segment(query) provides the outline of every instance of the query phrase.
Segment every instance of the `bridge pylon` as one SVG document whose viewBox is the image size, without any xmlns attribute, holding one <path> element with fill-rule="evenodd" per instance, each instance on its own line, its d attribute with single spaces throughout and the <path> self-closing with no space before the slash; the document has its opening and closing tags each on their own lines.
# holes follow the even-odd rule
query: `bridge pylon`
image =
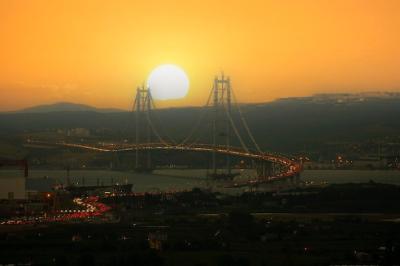
<svg viewBox="0 0 400 266">
<path fill-rule="evenodd" d="M 270 176 L 273 176 L 274 174 L 274 165 L 272 162 L 266 161 L 257 161 L 255 163 L 257 175 L 259 178 L 263 178 L 264 179 Z"/>
<path fill-rule="evenodd" d="M 140 144 L 146 142 L 151 144 L 151 131 L 150 118 L 149 118 L 152 105 L 152 99 L 151 94 L 149 89 L 143 86 L 137 88 L 134 103 L 133 109 L 135 113 L 135 170 L 140 171 L 150 171 L 152 166 L 151 163 L 151 151 L 149 150 L 144 151 L 145 155 L 139 148 Z M 143 159 L 143 154 L 145 156 Z"/>
<path fill-rule="evenodd" d="M 225 146 L 226 149 L 229 150 L 231 145 L 231 123 L 230 119 L 232 107 L 232 96 L 230 79 L 229 77 L 225 77 L 223 73 L 219 76 L 215 77 L 213 86 L 212 91 L 212 106 L 213 110 L 212 123 L 212 142 L 214 147 L 214 151 L 212 153 L 212 175 L 217 177 L 217 150 L 218 146 Z M 231 160 L 230 155 L 226 155 L 226 174 L 228 177 L 232 175 L 231 170 Z M 220 140 L 222 136 L 223 140 Z"/>
</svg>

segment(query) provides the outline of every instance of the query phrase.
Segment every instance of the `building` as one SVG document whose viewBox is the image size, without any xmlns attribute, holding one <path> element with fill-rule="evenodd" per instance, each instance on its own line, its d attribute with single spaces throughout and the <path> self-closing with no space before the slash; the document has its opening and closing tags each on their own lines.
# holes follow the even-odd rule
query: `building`
<svg viewBox="0 0 400 266">
<path fill-rule="evenodd" d="M 3 174 L 5 175 L 0 175 L 0 200 L 21 200 L 26 199 L 26 179 L 28 176 L 28 165 L 26 160 L 16 160 L 4 158 L 0 158 L 0 167 L 19 166 L 23 168 L 23 175 L 19 176 L 13 176 L 9 173 Z"/>
<path fill-rule="evenodd" d="M 370 169 L 377 169 L 386 168 L 388 164 L 388 160 L 385 158 L 378 156 L 365 156 L 354 160 L 353 164 L 355 168 Z"/>
<path fill-rule="evenodd" d="M 24 200 L 26 197 L 26 181 L 25 177 L 11 177 L 5 176 L 7 177 L 0 177 L 0 200 Z"/>
<path fill-rule="evenodd" d="M 67 132 L 67 136 L 76 137 L 89 137 L 90 135 L 90 130 L 85 128 L 72 128 L 74 129 L 69 129 Z"/>
<path fill-rule="evenodd" d="M 165 243 L 166 242 L 168 237 L 167 234 L 168 233 L 158 231 L 157 232 L 149 233 L 148 238 L 149 247 L 152 249 L 159 250 L 159 251 L 163 249 L 163 243 Z"/>
</svg>

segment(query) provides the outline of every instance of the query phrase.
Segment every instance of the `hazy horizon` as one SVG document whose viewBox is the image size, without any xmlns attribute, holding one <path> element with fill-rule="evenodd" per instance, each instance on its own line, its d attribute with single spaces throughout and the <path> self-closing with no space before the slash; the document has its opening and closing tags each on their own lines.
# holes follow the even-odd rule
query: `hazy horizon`
<svg viewBox="0 0 400 266">
<path fill-rule="evenodd" d="M 308 95 L 288 97 L 283 97 L 265 101 L 253 102 L 238 102 L 238 104 L 264 104 L 271 103 L 275 101 L 283 100 L 287 99 L 316 97 L 325 96 L 340 96 L 346 94 L 356 96 L 373 96 L 378 94 L 382 94 L 382 96 L 386 94 L 396 94 L 396 98 L 400 96 L 400 91 L 367 91 L 363 92 L 350 92 L 320 93 L 316 93 Z M 102 110 L 106 110 L 111 109 L 109 110 L 124 111 L 131 111 L 131 109 L 127 108 L 111 106 L 106 106 L 102 107 L 81 102 L 63 101 L 56 101 L 54 102 L 45 102 L 40 104 L 24 106 L 18 109 L 8 110 L 0 110 L 0 112 L 19 112 L 39 107 L 60 105 L 63 104 L 80 105 L 88 107 Z M 158 109 L 183 108 L 192 108 L 203 107 L 205 104 L 200 104 L 198 105 L 192 105 L 170 106 L 163 106 Z"/>
</svg>

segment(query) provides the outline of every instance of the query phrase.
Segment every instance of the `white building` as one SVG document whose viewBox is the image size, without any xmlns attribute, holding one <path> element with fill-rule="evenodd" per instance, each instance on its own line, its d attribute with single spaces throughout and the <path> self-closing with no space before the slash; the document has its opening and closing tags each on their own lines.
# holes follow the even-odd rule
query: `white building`
<svg viewBox="0 0 400 266">
<path fill-rule="evenodd" d="M 26 197 L 26 181 L 25 177 L 0 177 L 0 200 L 4 199 L 11 200 L 15 199 L 16 200 L 25 199 Z"/>
<path fill-rule="evenodd" d="M 90 130 L 85 128 L 72 128 L 74 129 L 69 129 L 67 132 L 67 136 L 78 137 L 89 137 L 90 135 Z"/>
</svg>

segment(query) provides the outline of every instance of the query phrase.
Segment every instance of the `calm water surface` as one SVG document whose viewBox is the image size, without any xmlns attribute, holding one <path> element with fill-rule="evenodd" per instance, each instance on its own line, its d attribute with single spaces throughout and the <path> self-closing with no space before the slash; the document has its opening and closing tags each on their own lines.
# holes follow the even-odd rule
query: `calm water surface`
<svg viewBox="0 0 400 266">
<path fill-rule="evenodd" d="M 131 172 L 110 171 L 98 170 L 79 170 L 70 172 L 70 181 L 78 185 L 97 185 L 95 184 L 109 185 L 112 183 L 132 183 L 135 191 L 145 191 L 175 189 L 190 189 L 194 187 L 219 186 L 223 186 L 219 183 L 211 182 L 206 179 L 207 170 L 174 170 L 157 170 L 152 174 L 147 174 Z M 375 171 L 361 170 L 305 170 L 301 176 L 302 180 L 307 181 L 335 183 L 347 183 L 351 182 L 356 183 L 373 181 L 376 182 L 400 185 L 400 171 L 374 170 Z M 65 170 L 31 170 L 29 174 L 29 178 L 36 179 L 47 179 L 54 183 L 67 183 L 67 174 Z M 0 170 L 0 177 L 15 177 L 22 176 L 22 171 L 16 170 Z"/>
</svg>

